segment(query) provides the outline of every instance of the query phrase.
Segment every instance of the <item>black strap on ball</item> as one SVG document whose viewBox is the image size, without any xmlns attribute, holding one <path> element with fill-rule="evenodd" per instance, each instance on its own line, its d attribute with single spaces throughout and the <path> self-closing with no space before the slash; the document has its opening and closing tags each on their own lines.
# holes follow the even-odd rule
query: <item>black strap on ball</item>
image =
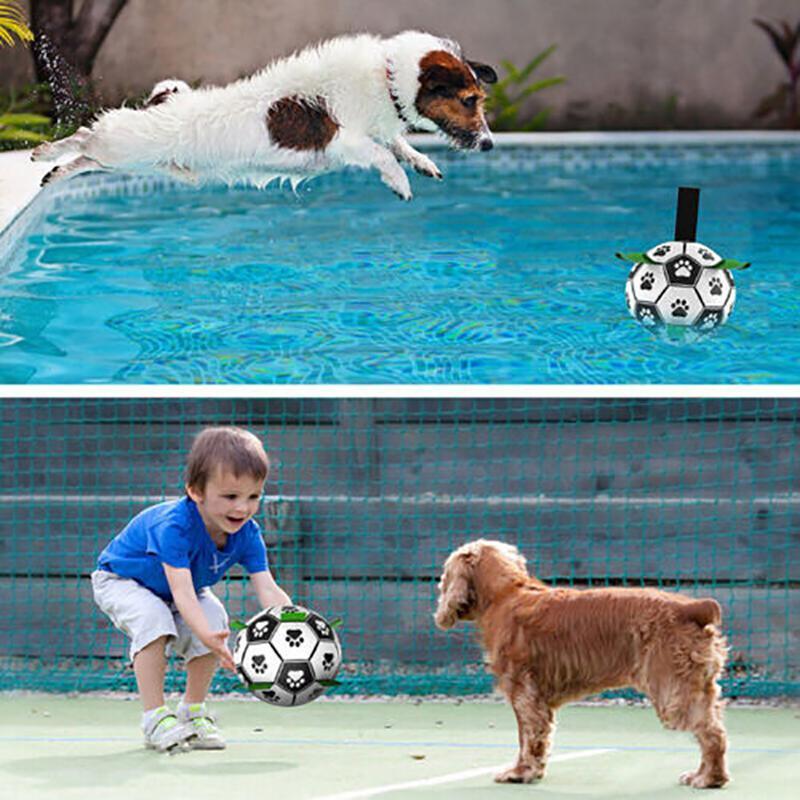
<svg viewBox="0 0 800 800">
<path fill-rule="evenodd" d="M 696 234 L 698 215 L 700 189 L 693 187 L 679 187 L 678 194 L 675 233 L 674 240 L 684 242 L 692 242 L 696 240 Z"/>
</svg>

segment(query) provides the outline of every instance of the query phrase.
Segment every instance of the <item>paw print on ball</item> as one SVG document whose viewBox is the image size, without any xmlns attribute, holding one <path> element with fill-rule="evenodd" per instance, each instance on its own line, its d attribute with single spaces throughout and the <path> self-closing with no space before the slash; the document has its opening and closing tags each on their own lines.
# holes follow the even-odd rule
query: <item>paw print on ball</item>
<svg viewBox="0 0 800 800">
<path fill-rule="evenodd" d="M 325 672 L 330 672 L 334 665 L 335 661 L 334 654 L 330 652 L 326 652 L 323 656 L 322 661 L 322 667 Z"/>
<path fill-rule="evenodd" d="M 299 648 L 304 642 L 303 632 L 302 629 L 288 629 L 286 632 L 286 639 L 287 643 L 290 648 Z"/>
<path fill-rule="evenodd" d="M 307 678 L 305 674 L 302 670 L 292 670 L 287 673 L 286 678 L 286 686 L 293 691 L 296 691 L 304 686 L 307 682 Z"/>
<path fill-rule="evenodd" d="M 306 687 L 311 686 L 315 679 L 310 666 L 307 662 L 285 662 L 281 668 L 276 679 L 276 683 L 278 687 L 294 694 Z"/>
<path fill-rule="evenodd" d="M 651 307 L 645 306 L 639 306 L 637 309 L 637 319 L 643 324 L 647 326 L 656 326 L 660 321 L 655 310 Z"/>
<path fill-rule="evenodd" d="M 723 292 L 723 284 L 722 280 L 718 277 L 712 277 L 709 282 L 709 288 L 711 295 L 721 296 Z"/>
<path fill-rule="evenodd" d="M 700 265 L 688 256 L 682 255 L 668 262 L 665 268 L 667 273 L 668 278 L 671 283 L 682 285 L 694 285 L 700 273 L 701 269 Z"/>
<path fill-rule="evenodd" d="M 262 676 L 267 672 L 269 665 L 264 655 L 258 654 L 260 655 L 254 655 L 251 660 L 251 665 L 252 669 L 257 675 Z"/>
<path fill-rule="evenodd" d="M 671 304 L 671 312 L 673 317 L 685 318 L 688 317 L 689 305 L 687 301 L 683 298 L 676 298 Z"/>
<path fill-rule="evenodd" d="M 652 271 L 648 271 L 641 276 L 640 283 L 640 289 L 643 291 L 651 291 L 653 288 L 655 280 L 655 276 Z"/>
</svg>

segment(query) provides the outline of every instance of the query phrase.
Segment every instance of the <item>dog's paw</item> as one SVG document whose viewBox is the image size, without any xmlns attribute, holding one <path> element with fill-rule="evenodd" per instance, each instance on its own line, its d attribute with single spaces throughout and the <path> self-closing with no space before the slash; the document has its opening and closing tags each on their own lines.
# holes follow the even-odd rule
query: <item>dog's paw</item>
<svg viewBox="0 0 800 800">
<path fill-rule="evenodd" d="M 725 785 L 729 779 L 726 774 L 711 774 L 698 771 L 689 771 L 682 774 L 679 779 L 680 784 L 689 786 L 700 789 L 711 788 L 719 788 Z"/>
<path fill-rule="evenodd" d="M 62 177 L 60 167 L 55 167 L 48 171 L 43 177 L 40 182 L 40 186 L 43 187 L 58 180 Z"/>
<path fill-rule="evenodd" d="M 43 161 L 52 160 L 53 156 L 53 147 L 51 142 L 45 142 L 38 145 L 31 153 L 31 161 Z"/>
<path fill-rule="evenodd" d="M 392 181 L 391 183 L 387 182 L 387 184 L 392 190 L 396 196 L 405 201 L 409 201 L 414 197 L 407 178 L 404 174 L 405 181 Z"/>
<path fill-rule="evenodd" d="M 397 169 L 388 170 L 381 173 L 381 178 L 384 184 L 388 186 L 400 199 L 407 201 L 411 200 L 413 196 L 408 177 L 405 172 L 399 165 L 395 165 Z"/>
<path fill-rule="evenodd" d="M 443 175 L 434 162 L 429 158 L 421 154 L 418 154 L 411 163 L 412 166 L 417 173 L 439 180 L 443 180 Z"/>
<path fill-rule="evenodd" d="M 529 783 L 541 779 L 544 775 L 544 769 L 530 766 L 525 766 L 515 765 L 515 766 L 501 772 L 494 776 L 494 781 L 498 783 Z"/>
</svg>

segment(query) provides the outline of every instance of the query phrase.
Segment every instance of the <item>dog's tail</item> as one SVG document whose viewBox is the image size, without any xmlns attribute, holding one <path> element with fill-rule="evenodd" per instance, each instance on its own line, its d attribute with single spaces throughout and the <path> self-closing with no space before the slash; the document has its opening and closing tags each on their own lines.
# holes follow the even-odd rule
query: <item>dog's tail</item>
<svg viewBox="0 0 800 800">
<path fill-rule="evenodd" d="M 721 622 L 721 609 L 719 603 L 715 600 L 711 598 L 703 598 L 683 603 L 680 607 L 679 614 L 682 618 L 685 621 L 694 623 L 703 628 L 708 625 L 719 626 Z"/>
</svg>

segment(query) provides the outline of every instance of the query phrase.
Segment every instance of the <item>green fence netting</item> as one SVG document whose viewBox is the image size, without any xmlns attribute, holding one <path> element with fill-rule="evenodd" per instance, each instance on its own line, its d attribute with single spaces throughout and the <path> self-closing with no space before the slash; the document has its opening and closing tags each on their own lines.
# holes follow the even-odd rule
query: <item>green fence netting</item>
<svg viewBox="0 0 800 800">
<path fill-rule="evenodd" d="M 715 597 L 721 604 L 732 653 L 724 682 L 729 697 L 800 694 L 798 619 L 800 593 L 800 401 L 793 399 L 692 400 L 414 399 L 0 399 L 0 688 L 65 691 L 134 688 L 123 638 L 93 606 L 88 578 L 100 550 L 131 516 L 149 504 L 182 495 L 182 465 L 193 435 L 207 424 L 238 424 L 263 438 L 274 464 L 259 519 L 266 535 L 273 571 L 295 600 L 330 617 L 343 617 L 343 693 L 473 693 L 492 687 L 469 627 L 444 635 L 431 623 L 440 566 L 452 548 L 477 537 L 499 538 L 520 546 L 533 572 L 551 585 L 649 585 Z M 235 618 L 256 612 L 242 575 L 234 573 L 216 588 Z M 215 690 L 234 689 L 235 679 L 220 675 Z M 168 673 L 171 687 L 182 681 L 177 663 Z"/>
</svg>

